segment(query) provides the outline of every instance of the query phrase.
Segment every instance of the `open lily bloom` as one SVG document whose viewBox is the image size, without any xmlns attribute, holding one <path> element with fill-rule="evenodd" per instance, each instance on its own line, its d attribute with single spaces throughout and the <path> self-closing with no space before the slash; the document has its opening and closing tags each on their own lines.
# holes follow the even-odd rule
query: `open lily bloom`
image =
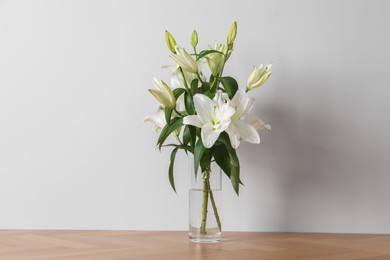
<svg viewBox="0 0 390 260">
<path fill-rule="evenodd" d="M 229 104 L 235 111 L 234 115 L 231 118 L 231 122 L 228 127 L 226 131 L 228 134 L 233 148 L 235 149 L 239 146 L 241 138 L 248 142 L 253 143 L 260 143 L 260 137 L 257 131 L 263 128 L 271 129 L 269 125 L 265 125 L 261 120 L 254 116 L 249 114 L 252 109 L 254 105 L 255 100 L 253 98 L 249 98 L 246 93 L 242 90 L 238 90 Z"/>
<path fill-rule="evenodd" d="M 171 85 L 172 89 L 183 88 L 185 88 L 185 84 L 186 84 L 191 87 L 191 82 L 195 79 L 197 79 L 197 74 L 191 73 L 183 70 L 185 80 L 184 82 L 183 76 L 179 68 L 179 66 L 175 65 L 176 66 L 169 65 L 165 65 L 161 67 L 165 69 L 166 69 L 170 72 L 171 80 Z M 180 111 L 181 111 L 185 110 L 184 99 L 184 95 L 181 95 L 177 98 L 176 103 L 176 108 Z M 197 63 L 199 71 L 202 71 L 202 68 L 204 64 L 204 60 L 198 60 Z M 206 81 L 206 77 L 202 75 L 200 76 L 203 81 Z M 201 84 L 199 81 L 198 88 Z"/>
<path fill-rule="evenodd" d="M 260 130 L 264 128 L 270 131 L 271 131 L 271 126 L 268 124 L 266 124 L 256 116 L 251 114 L 249 114 L 245 117 L 245 121 L 249 123 L 251 125 L 257 129 L 255 130 Z"/>
<path fill-rule="evenodd" d="M 180 88 L 184 88 L 186 82 L 188 86 L 190 86 L 193 80 L 198 78 L 197 74 L 193 73 L 183 70 L 183 73 L 186 81 L 185 83 L 184 81 L 183 76 L 180 70 L 178 65 L 175 66 L 171 65 L 165 65 L 161 68 L 167 69 L 171 74 L 171 86 L 173 89 Z M 196 62 L 200 73 L 201 79 L 206 82 L 207 78 L 201 73 L 205 61 L 201 59 Z M 199 81 L 199 85 L 200 87 L 200 83 Z"/>
<path fill-rule="evenodd" d="M 163 109 L 159 109 L 156 115 L 147 116 L 143 121 L 145 122 L 149 122 L 153 124 L 154 126 L 155 131 L 158 132 L 163 128 L 165 127 L 166 123 L 164 111 Z"/>
<path fill-rule="evenodd" d="M 190 115 L 183 118 L 183 124 L 188 125 L 192 125 L 201 128 L 201 137 L 203 144 L 205 148 L 209 148 L 213 146 L 216 141 L 221 133 L 227 129 L 231 121 L 230 118 L 234 113 L 234 109 L 224 102 L 221 102 L 222 98 L 222 92 L 218 91 L 214 99 L 212 100 L 204 94 L 196 94 L 194 97 L 194 104 L 197 115 Z"/>
<path fill-rule="evenodd" d="M 166 123 L 165 115 L 164 110 L 160 108 L 157 113 L 157 114 L 145 117 L 143 121 L 152 123 L 156 132 L 159 132 L 165 127 Z M 177 136 L 180 132 L 180 128 L 173 131 L 173 134 Z"/>
</svg>

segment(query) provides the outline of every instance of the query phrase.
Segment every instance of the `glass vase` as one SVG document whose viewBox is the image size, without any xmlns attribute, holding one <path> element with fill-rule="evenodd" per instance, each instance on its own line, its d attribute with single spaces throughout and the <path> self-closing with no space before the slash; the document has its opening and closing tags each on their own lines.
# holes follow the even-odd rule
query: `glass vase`
<svg viewBox="0 0 390 260">
<path fill-rule="evenodd" d="M 189 237 L 192 242 L 201 243 L 213 243 L 221 241 L 221 220 L 219 215 L 221 206 L 221 188 L 222 190 L 221 175 L 222 169 L 213 162 L 209 170 L 203 172 L 199 169 L 198 173 L 195 176 L 193 160 L 190 160 L 191 186 L 189 193 Z"/>
</svg>

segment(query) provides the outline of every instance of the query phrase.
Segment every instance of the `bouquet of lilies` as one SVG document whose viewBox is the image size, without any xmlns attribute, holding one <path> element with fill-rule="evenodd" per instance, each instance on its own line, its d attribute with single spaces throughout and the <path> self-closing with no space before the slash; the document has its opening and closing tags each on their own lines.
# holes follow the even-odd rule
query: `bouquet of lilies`
<svg viewBox="0 0 390 260">
<path fill-rule="evenodd" d="M 226 44 L 215 43 L 206 50 L 197 51 L 198 39 L 197 31 L 193 31 L 191 38 L 192 53 L 188 52 L 177 44 L 172 35 L 167 30 L 165 33 L 167 45 L 171 53 L 170 57 L 177 63 L 175 67 L 165 66 L 171 73 L 171 79 L 170 86 L 162 80 L 153 79 L 156 89 L 149 89 L 150 93 L 155 97 L 160 104 L 157 115 L 148 116 L 144 121 L 153 123 L 157 132 L 160 132 L 157 143 L 158 148 L 167 147 L 173 147 L 170 159 L 169 174 L 169 180 L 172 187 L 175 191 L 173 172 L 175 159 L 177 151 L 181 149 L 188 153 L 193 154 L 195 175 L 200 167 L 203 176 L 204 186 L 204 192 L 208 192 L 211 163 L 216 162 L 230 179 L 235 192 L 239 194 L 240 178 L 240 165 L 236 150 L 242 140 L 252 143 L 260 143 L 258 130 L 265 128 L 270 130 L 270 126 L 266 124 L 254 115 L 250 114 L 255 102 L 247 93 L 262 86 L 267 80 L 271 74 L 271 64 L 254 66 L 246 83 L 245 89 L 240 89 L 236 80 L 232 77 L 222 75 L 225 65 L 232 53 L 237 31 L 236 21 L 231 27 L 228 33 Z M 178 142 L 166 144 L 166 140 L 172 134 Z M 204 73 L 203 68 L 206 63 L 208 67 L 208 73 Z"/>
</svg>

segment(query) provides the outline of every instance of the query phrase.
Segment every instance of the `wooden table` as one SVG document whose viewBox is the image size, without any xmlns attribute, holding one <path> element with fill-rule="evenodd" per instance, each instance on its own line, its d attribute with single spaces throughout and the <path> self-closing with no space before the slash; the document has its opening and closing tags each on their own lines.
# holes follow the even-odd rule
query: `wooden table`
<svg viewBox="0 0 390 260">
<path fill-rule="evenodd" d="M 79 259 L 91 260 L 130 259 L 229 259 L 236 260 L 252 259 L 281 260 L 285 259 L 324 260 L 339 259 L 343 260 L 354 259 L 377 259 L 390 260 L 390 235 L 346 234 L 291 233 L 224 232 L 222 243 L 212 244 L 196 244 L 189 242 L 186 232 L 129 231 L 54 231 L 32 230 L 0 230 L 0 260 L 53 259 L 57 260 L 64 259 L 68 260 Z"/>
</svg>

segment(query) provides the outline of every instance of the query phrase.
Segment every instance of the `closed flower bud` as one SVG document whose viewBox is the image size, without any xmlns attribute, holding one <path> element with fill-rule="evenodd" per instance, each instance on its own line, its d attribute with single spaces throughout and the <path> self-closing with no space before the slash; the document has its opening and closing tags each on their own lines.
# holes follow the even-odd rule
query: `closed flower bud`
<svg viewBox="0 0 390 260">
<path fill-rule="evenodd" d="M 207 63 L 211 71 L 214 76 L 218 76 L 219 74 L 222 70 L 224 63 L 224 55 L 220 53 L 212 53 L 207 56 L 206 57 Z"/>
<path fill-rule="evenodd" d="M 268 78 L 271 74 L 270 68 L 272 67 L 272 64 L 269 64 L 265 65 L 261 64 L 261 65 L 257 67 L 255 66 L 249 76 L 246 86 L 247 91 L 255 89 L 259 87 L 265 83 Z"/>
<path fill-rule="evenodd" d="M 194 49 L 197 45 L 198 43 L 198 36 L 196 31 L 194 30 L 191 36 L 191 44 Z"/>
<path fill-rule="evenodd" d="M 236 37 L 237 31 L 237 22 L 234 22 L 230 29 L 228 33 L 227 39 L 227 43 L 228 47 L 233 46 L 234 41 Z"/>
<path fill-rule="evenodd" d="M 172 35 L 167 31 L 165 31 L 166 42 L 169 49 L 172 53 L 176 53 L 175 49 L 176 43 L 176 42 Z"/>
<path fill-rule="evenodd" d="M 216 53 L 218 52 L 208 54 L 206 57 L 207 63 L 211 71 L 214 76 L 218 76 L 222 70 L 225 62 L 225 56 L 227 53 L 227 47 L 224 45 L 216 42 L 213 49 L 210 45 L 208 50 L 215 50 L 220 52 L 222 53 Z"/>
</svg>

